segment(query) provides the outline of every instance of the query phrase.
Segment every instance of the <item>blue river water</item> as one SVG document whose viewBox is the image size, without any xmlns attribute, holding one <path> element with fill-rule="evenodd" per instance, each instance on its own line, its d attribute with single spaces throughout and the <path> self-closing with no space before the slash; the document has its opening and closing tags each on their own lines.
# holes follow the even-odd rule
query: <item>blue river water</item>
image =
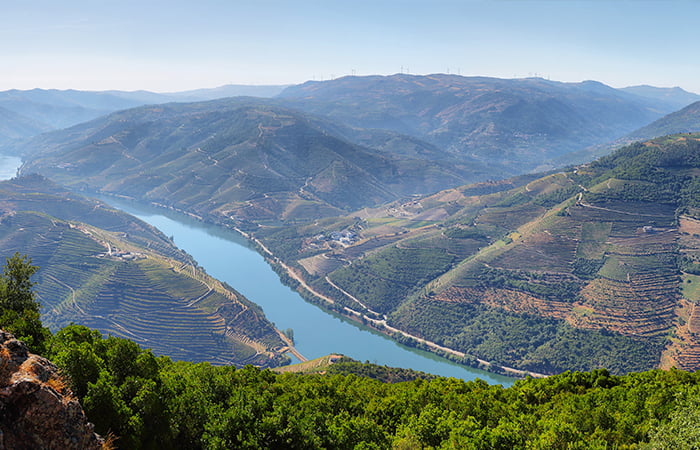
<svg viewBox="0 0 700 450">
<path fill-rule="evenodd" d="M 172 236 L 176 245 L 194 257 L 209 274 L 225 282 L 262 307 L 267 317 L 281 330 L 292 328 L 294 335 L 295 347 L 305 358 L 312 359 L 334 353 L 340 353 L 360 361 L 395 367 L 409 368 L 438 375 L 469 380 L 479 378 L 491 384 L 511 385 L 515 379 L 459 365 L 428 352 L 403 346 L 385 336 L 339 316 L 327 312 L 303 300 L 298 293 L 281 283 L 280 279 L 260 254 L 251 248 L 245 238 L 233 231 L 202 223 L 181 214 L 108 197 L 101 197 L 104 201 L 151 224 L 168 236 Z M 0 179 L 8 179 L 14 176 L 21 162 L 19 158 L 0 155 Z"/>
<path fill-rule="evenodd" d="M 410 368 L 439 375 L 470 380 L 479 378 L 492 384 L 512 385 L 513 379 L 453 363 L 430 353 L 401 345 L 382 334 L 370 330 L 344 318 L 327 312 L 303 300 L 299 294 L 281 283 L 277 275 L 260 254 L 251 248 L 245 238 L 235 232 L 199 222 L 183 215 L 129 202 L 102 196 L 102 200 L 155 226 L 168 236 L 172 236 L 176 245 L 194 257 L 209 274 L 229 284 L 248 298 L 262 307 L 267 317 L 280 329 L 293 328 L 296 349 L 309 360 L 332 353 L 340 353 L 358 360 L 396 367 Z"/>
</svg>

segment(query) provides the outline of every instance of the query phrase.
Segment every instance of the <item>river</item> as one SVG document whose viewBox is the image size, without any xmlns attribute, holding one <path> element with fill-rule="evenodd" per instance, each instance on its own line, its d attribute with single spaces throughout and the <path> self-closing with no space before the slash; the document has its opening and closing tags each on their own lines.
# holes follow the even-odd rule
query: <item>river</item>
<svg viewBox="0 0 700 450">
<path fill-rule="evenodd" d="M 267 317 L 281 330 L 292 328 L 294 335 L 295 347 L 306 358 L 312 359 L 333 353 L 340 353 L 358 360 L 389 366 L 409 368 L 439 375 L 470 380 L 479 378 L 492 384 L 512 385 L 514 379 L 452 363 L 431 353 L 401 345 L 382 334 L 366 328 L 344 318 L 327 312 L 303 300 L 299 294 L 281 283 L 277 275 L 260 254 L 251 248 L 245 238 L 235 232 L 199 222 L 184 215 L 147 206 L 102 196 L 102 200 L 155 226 L 168 236 L 172 236 L 176 245 L 194 257 L 209 274 L 229 284 L 249 299 L 262 307 Z M 19 160 L 0 156 L 0 173 L 7 179 L 15 174 L 16 166 L 12 170 L 11 164 L 18 164 Z"/>
</svg>

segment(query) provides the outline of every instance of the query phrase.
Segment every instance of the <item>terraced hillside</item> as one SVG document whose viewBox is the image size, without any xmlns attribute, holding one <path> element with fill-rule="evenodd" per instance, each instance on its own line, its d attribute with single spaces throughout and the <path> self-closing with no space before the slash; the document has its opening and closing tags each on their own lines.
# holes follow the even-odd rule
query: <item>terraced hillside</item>
<svg viewBox="0 0 700 450">
<path fill-rule="evenodd" d="M 392 203 L 382 208 L 365 209 L 345 217 L 315 222 L 290 230 L 260 229 L 254 234 L 304 277 L 313 290 L 335 299 L 340 307 L 363 315 L 365 322 L 391 331 L 400 341 L 411 342 L 405 333 L 449 349 L 469 362 L 481 361 L 543 373 L 606 367 L 617 372 L 672 365 L 694 370 L 700 368 L 700 288 L 700 134 L 666 137 L 622 148 L 612 155 L 565 172 L 498 183 L 483 183 Z"/>
<path fill-rule="evenodd" d="M 10 255 L 16 251 L 29 255 L 40 269 L 35 278 L 37 295 L 43 307 L 42 320 L 54 330 L 72 323 L 94 327 L 103 333 L 129 338 L 159 354 L 190 361 L 207 361 L 218 364 L 275 366 L 285 361 L 283 340 L 257 307 L 240 294 L 205 274 L 190 256 L 179 250 L 160 232 L 135 218 L 109 208 L 105 204 L 73 195 L 37 175 L 0 183 L 0 254 Z"/>
<path fill-rule="evenodd" d="M 25 146 L 15 149 L 25 153 L 24 174 L 36 172 L 74 189 L 117 194 L 186 211 L 217 222 L 234 220 L 239 223 L 293 221 L 338 215 L 359 208 L 383 203 L 407 195 L 434 192 L 449 186 L 487 178 L 498 173 L 466 156 L 458 162 L 448 159 L 437 161 L 353 144 L 341 136 L 337 126 L 297 111 L 272 105 L 269 101 L 240 98 L 201 103 L 160 105 L 127 110 L 84 124 L 40 136 Z M 431 146 L 412 143 L 410 147 L 427 148 Z M 398 145 L 384 142 L 383 147 Z"/>
</svg>

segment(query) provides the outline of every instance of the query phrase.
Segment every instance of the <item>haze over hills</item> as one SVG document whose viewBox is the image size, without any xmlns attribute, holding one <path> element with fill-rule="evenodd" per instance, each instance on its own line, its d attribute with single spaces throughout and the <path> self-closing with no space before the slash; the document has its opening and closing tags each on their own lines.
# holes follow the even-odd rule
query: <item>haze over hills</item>
<svg viewBox="0 0 700 450">
<path fill-rule="evenodd" d="M 131 98 L 124 98 L 117 92 L 94 92 L 71 90 L 51 90 L 36 89 L 27 91 L 13 90 L 0 92 L 0 106 L 30 118 L 44 125 L 46 129 L 54 129 L 63 128 L 93 119 L 107 113 L 141 105 L 154 99 L 150 94 L 144 92 L 142 96 L 135 96 Z"/>
<path fill-rule="evenodd" d="M 674 251 L 679 232 L 671 229 L 675 216 L 682 213 L 691 227 L 695 213 L 679 210 L 686 198 L 646 198 L 649 184 L 669 180 L 649 180 L 650 162 L 659 155 L 633 154 L 603 171 L 598 163 L 561 174 L 532 175 L 466 186 L 469 181 L 495 179 L 547 165 L 555 156 L 565 160 L 579 144 L 600 139 L 659 116 L 663 101 L 648 99 L 594 82 L 567 84 L 538 79 L 510 80 L 440 76 L 415 77 L 399 75 L 391 77 L 354 77 L 290 87 L 277 99 L 237 98 L 195 103 L 148 106 L 123 111 L 66 129 L 47 133 L 16 147 L 26 158 L 22 173 L 38 172 L 74 189 L 116 194 L 178 210 L 218 224 L 244 229 L 267 246 L 315 291 L 362 315 L 377 327 L 390 327 L 396 338 L 416 344 L 402 332 L 447 347 L 473 365 L 477 360 L 544 373 L 605 366 L 619 372 L 670 364 L 694 367 L 695 341 L 685 334 L 675 347 L 667 347 L 666 335 L 688 316 L 688 308 L 676 313 L 673 268 L 679 257 Z M 690 155 L 670 176 L 675 186 L 658 185 L 655 192 L 680 191 L 695 179 Z M 647 144 L 664 155 L 694 144 L 695 139 L 674 139 Z M 628 192 L 611 207 L 597 193 L 621 186 Z M 615 175 L 627 165 L 640 168 L 641 174 Z M 662 249 L 649 260 L 643 258 L 646 245 Z M 575 354 L 568 350 L 572 342 L 585 342 L 585 349 Z M 642 296 L 638 303 L 626 305 L 632 291 Z M 628 266 L 633 269 L 628 280 L 616 268 Z M 680 113 L 677 117 L 692 117 L 693 105 Z M 447 188 L 453 189 L 425 197 L 414 197 Z M 647 207 L 653 219 L 634 210 Z M 623 355 L 634 355 L 634 362 L 623 361 Z M 648 226 L 651 233 L 637 235 Z"/>
<path fill-rule="evenodd" d="M 695 102 L 679 110 L 669 114 L 614 141 L 601 145 L 590 147 L 584 150 L 567 155 L 557 161 L 559 165 L 564 166 L 569 164 L 587 162 L 601 156 L 609 154 L 613 149 L 638 141 L 651 139 L 655 137 L 681 133 L 691 133 L 700 132 L 700 102 Z"/>
<path fill-rule="evenodd" d="M 259 308 L 233 289 L 208 276 L 190 256 L 180 250 L 158 230 L 139 220 L 99 202 L 73 194 L 41 177 L 34 175 L 0 183 L 0 253 L 10 255 L 17 251 L 29 255 L 40 269 L 35 276 L 37 296 L 43 306 L 42 321 L 55 330 L 73 323 L 89 326 L 103 333 L 128 338 L 158 354 L 195 362 L 204 361 L 220 364 L 275 366 L 286 360 L 280 351 L 286 344 Z"/>
<path fill-rule="evenodd" d="M 664 109 L 670 106 L 677 110 L 681 109 L 695 102 L 700 101 L 700 95 L 685 90 L 679 87 L 667 88 L 662 88 L 646 85 L 624 87 L 619 90 L 639 96 L 659 100 L 661 104 L 659 109 Z"/>
<path fill-rule="evenodd" d="M 312 290 L 364 315 L 364 321 L 390 331 L 401 342 L 425 345 L 401 334 L 406 333 L 463 353 L 468 362 L 469 357 L 542 373 L 605 367 L 616 372 L 675 366 L 692 370 L 700 369 L 700 342 L 697 338 L 700 273 L 700 177 L 700 135 L 679 135 L 628 146 L 594 163 L 544 177 L 464 186 L 426 197 L 399 202 L 297 227 L 294 232 L 262 228 L 253 234 L 304 278 Z"/>
<path fill-rule="evenodd" d="M 24 139 L 52 129 L 45 124 L 38 122 L 23 115 L 0 106 L 0 145 L 5 142 Z"/>
<path fill-rule="evenodd" d="M 348 77 L 322 82 L 311 81 L 285 89 L 278 97 L 303 110 L 326 116 L 355 127 L 387 129 L 422 139 L 451 154 L 475 157 L 484 162 L 507 166 L 513 174 L 537 168 L 552 159 L 583 148 L 615 139 L 677 109 L 677 102 L 621 91 L 597 82 L 563 83 L 536 78 L 526 79 L 503 79 L 436 74 L 425 76 L 401 75 L 388 76 Z"/>
<path fill-rule="evenodd" d="M 272 97 L 282 91 L 286 86 L 266 86 L 226 85 L 215 88 L 169 93 L 158 93 L 146 91 L 91 91 L 44 89 L 0 91 L 0 117 L 4 119 L 0 133 L 0 144 L 13 140 L 31 137 L 45 131 L 69 127 L 117 111 L 149 104 L 202 101 L 220 98 L 238 96 Z M 18 115 L 13 119 L 16 123 L 8 120 L 9 115 L 8 111 Z"/>
<path fill-rule="evenodd" d="M 278 220 L 296 220 L 327 216 L 392 200 L 401 196 L 431 192 L 471 180 L 485 179 L 499 173 L 476 162 L 428 161 L 352 144 L 334 135 L 335 126 L 293 110 L 270 105 L 260 100 L 240 98 L 201 103 L 161 105 L 128 110 L 68 129 L 42 135 L 20 148 L 25 154 L 24 173 L 38 172 L 69 186 L 119 194 L 167 205 L 203 216 L 214 216 L 216 221 L 233 217 L 245 221 Z M 417 148 L 421 151 L 434 151 L 413 143 L 404 152 Z M 393 141 L 402 139 L 392 134 Z"/>
<path fill-rule="evenodd" d="M 12 148 L 22 151 L 29 160 L 25 171 L 36 170 L 75 186 L 85 176 L 84 188 L 117 192 L 205 215 L 211 214 L 243 220 L 274 219 L 290 220 L 339 214 L 343 210 L 375 205 L 403 195 L 422 194 L 479 180 L 497 179 L 566 163 L 588 144 L 618 137 L 674 108 L 670 103 L 617 90 L 596 82 L 561 83 L 538 79 L 509 80 L 442 75 L 420 76 L 397 75 L 386 77 L 350 77 L 289 87 L 275 99 L 232 98 L 211 102 L 133 109 L 42 136 Z M 291 105 L 322 116 L 311 116 L 279 105 Z M 90 97 L 92 106 L 109 102 Z M 130 93 L 152 97 L 153 93 Z M 243 114 L 243 105 L 252 107 Z M 131 97 L 120 102 L 138 101 Z"/>
<path fill-rule="evenodd" d="M 672 113 L 657 120 L 648 125 L 643 127 L 628 135 L 624 139 L 628 141 L 642 140 L 664 135 L 682 133 L 691 133 L 700 132 L 700 100 L 676 112 Z"/>
<path fill-rule="evenodd" d="M 255 86 L 227 85 L 216 88 L 170 93 L 108 91 L 98 92 L 42 90 L 0 92 L 0 106 L 33 121 L 34 127 L 6 125 L 8 129 L 0 134 L 0 144 L 16 138 L 28 138 L 42 131 L 72 126 L 118 110 L 149 104 L 203 101 L 233 96 L 276 97 L 282 104 L 324 116 L 339 129 L 343 129 L 342 137 L 357 144 L 399 152 L 405 145 L 395 145 L 394 135 L 411 136 L 421 148 L 432 147 L 430 159 L 459 159 L 468 163 L 471 157 L 505 168 L 512 175 L 537 168 L 551 167 L 553 158 L 560 162 L 568 153 L 618 138 L 696 100 L 698 96 L 677 88 L 668 89 L 645 86 L 617 89 L 596 82 L 562 83 L 539 79 L 503 79 L 436 74 L 424 76 L 405 75 L 350 77 L 293 86 Z"/>
</svg>

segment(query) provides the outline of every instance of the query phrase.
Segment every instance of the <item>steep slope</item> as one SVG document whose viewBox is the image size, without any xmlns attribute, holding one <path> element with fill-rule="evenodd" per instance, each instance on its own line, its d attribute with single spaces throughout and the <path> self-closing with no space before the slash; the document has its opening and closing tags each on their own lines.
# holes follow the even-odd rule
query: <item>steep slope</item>
<svg viewBox="0 0 700 450">
<path fill-rule="evenodd" d="M 560 159 L 559 162 L 562 166 L 572 162 L 585 162 L 590 161 L 598 157 L 609 154 L 615 148 L 635 142 L 672 134 L 700 132 L 700 102 L 695 102 L 679 110 L 658 119 L 651 123 L 620 138 L 605 144 L 592 147 L 570 155 L 566 158 Z"/>
<path fill-rule="evenodd" d="M 94 427 L 87 419 L 78 401 L 67 387 L 68 383 L 51 362 L 37 355 L 30 354 L 24 344 L 5 331 L 0 330 L 0 410 L 0 447 L 10 449 L 73 449 L 78 450 L 103 448 L 104 440 L 94 433 Z"/>
<path fill-rule="evenodd" d="M 700 101 L 697 101 L 676 112 L 669 114 L 634 132 L 628 135 L 623 139 L 630 141 L 643 140 L 665 135 L 681 133 L 692 133 L 700 131 Z"/>
<path fill-rule="evenodd" d="M 18 113 L 2 107 L 0 107 L 0 143 L 27 138 L 49 130 L 50 126 L 24 116 Z"/>
<path fill-rule="evenodd" d="M 464 156 L 471 155 L 493 164 L 506 164 L 513 174 L 535 168 L 550 159 L 587 146 L 608 141 L 625 134 L 676 109 L 668 104 L 659 110 L 660 102 L 620 91 L 596 82 L 589 81 L 577 84 L 553 82 L 541 79 L 525 79 L 511 80 L 477 77 L 471 78 L 437 74 L 425 76 L 395 75 L 391 76 L 347 77 L 325 82 L 310 82 L 287 88 L 279 97 L 295 107 L 336 119 L 353 126 L 364 128 L 383 128 L 423 139 L 449 152 Z"/>
<path fill-rule="evenodd" d="M 72 194 L 37 175 L 0 183 L 0 254 L 10 255 L 16 251 L 29 255 L 40 269 L 35 277 L 37 295 L 42 305 L 42 320 L 54 330 L 72 323 L 85 325 L 113 335 L 127 337 L 157 353 L 185 360 L 232 364 L 278 365 L 284 358 L 280 356 L 284 343 L 275 329 L 265 318 L 260 309 L 231 288 L 206 275 L 188 255 L 178 249 L 156 229 L 128 215 L 111 209 L 102 203 Z"/>
<path fill-rule="evenodd" d="M 401 334 L 406 333 L 445 347 L 441 350 L 475 364 L 475 359 L 542 373 L 606 367 L 619 372 L 674 365 L 690 369 L 700 369 L 698 289 L 700 278 L 700 135 L 678 135 L 625 147 L 599 161 L 565 172 L 498 183 L 486 183 L 447 190 L 431 196 L 399 202 L 287 230 L 259 229 L 254 235 L 282 259 L 317 292 L 333 299 L 337 310 L 360 312 L 365 322 L 390 331 L 402 342 L 426 345 Z"/>
<path fill-rule="evenodd" d="M 432 192 L 471 179 L 482 179 L 488 176 L 482 166 L 456 165 L 449 162 L 432 162 L 405 156 L 397 156 L 352 144 L 335 136 L 326 122 L 313 119 L 292 110 L 267 105 L 264 101 L 241 98 L 202 103 L 165 105 L 133 109 L 69 129 L 40 136 L 23 147 L 27 160 L 22 169 L 23 173 L 37 172 L 72 187 L 124 195 L 181 209 L 215 221 L 233 220 L 240 221 L 291 220 L 321 217 L 389 201 L 404 195 Z"/>
</svg>

